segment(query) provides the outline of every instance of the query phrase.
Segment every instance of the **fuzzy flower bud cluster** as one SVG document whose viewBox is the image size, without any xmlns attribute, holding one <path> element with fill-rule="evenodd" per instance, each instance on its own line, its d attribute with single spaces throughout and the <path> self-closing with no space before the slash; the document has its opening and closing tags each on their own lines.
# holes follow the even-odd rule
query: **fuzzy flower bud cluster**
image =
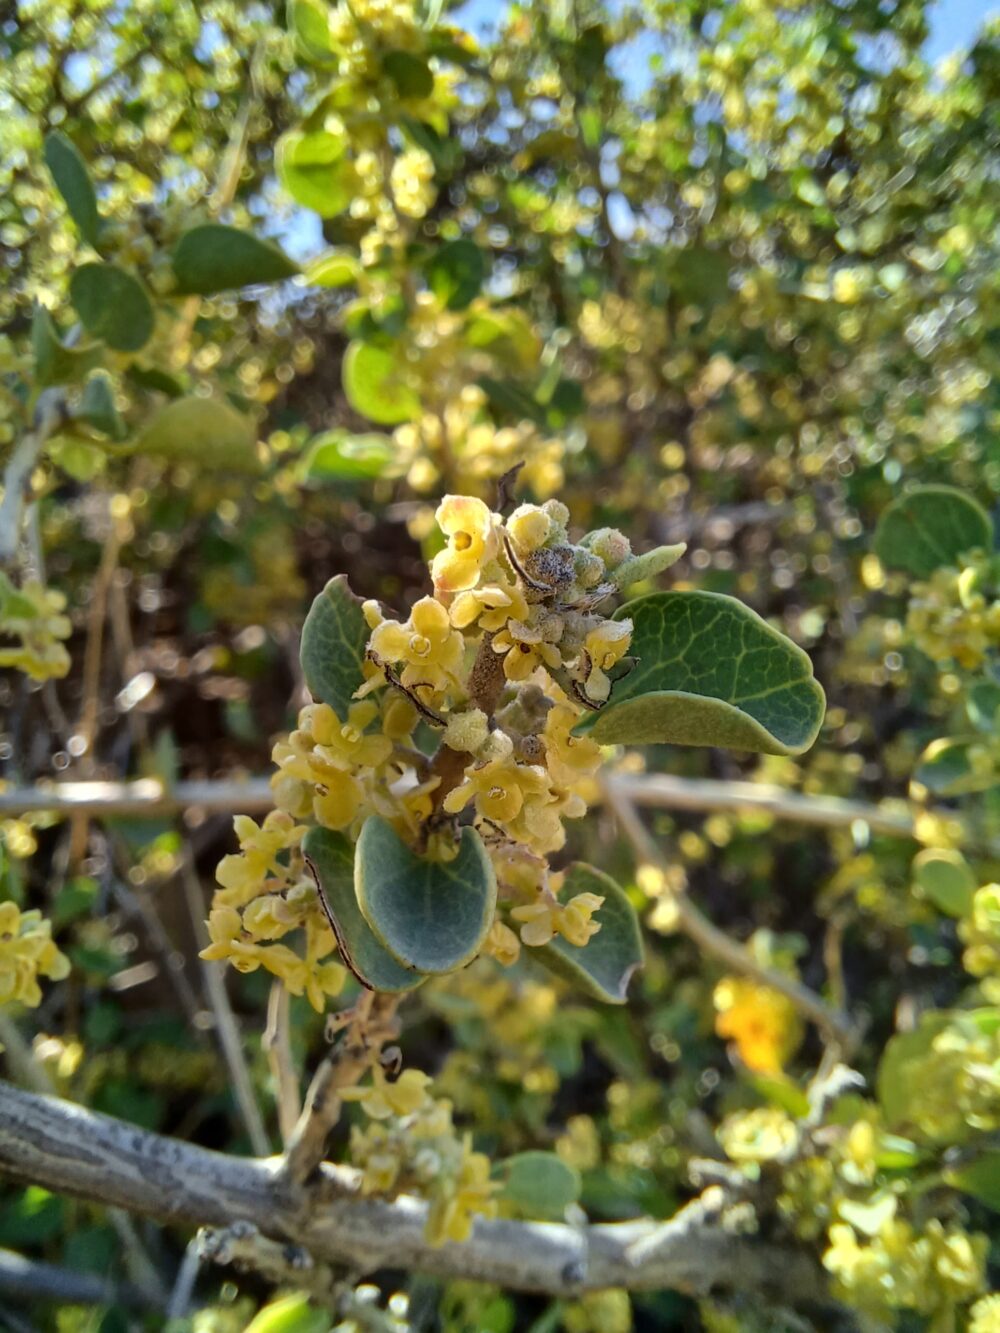
<svg viewBox="0 0 1000 1333">
<path fill-rule="evenodd" d="M 393 1082 L 376 1066 L 372 1083 L 342 1090 L 342 1099 L 359 1102 L 370 1121 L 365 1127 L 354 1126 L 351 1135 L 351 1156 L 362 1171 L 362 1192 L 366 1194 L 397 1193 L 404 1190 L 416 1191 L 428 1200 L 430 1205 L 426 1230 L 428 1240 L 434 1245 L 467 1240 L 475 1215 L 495 1216 L 497 1209 L 493 1196 L 497 1187 L 490 1179 L 490 1159 L 472 1149 L 469 1135 L 459 1136 L 452 1122 L 452 1105 L 448 1100 L 431 1098 L 428 1076 L 416 1070 L 406 1070 Z"/>
<path fill-rule="evenodd" d="M 973 552 L 960 562 L 960 568 L 945 566 L 936 570 L 928 580 L 915 586 L 909 604 L 906 627 L 917 647 L 938 664 L 953 663 L 967 671 L 979 670 L 1000 648 L 1000 560 Z"/>
</svg>

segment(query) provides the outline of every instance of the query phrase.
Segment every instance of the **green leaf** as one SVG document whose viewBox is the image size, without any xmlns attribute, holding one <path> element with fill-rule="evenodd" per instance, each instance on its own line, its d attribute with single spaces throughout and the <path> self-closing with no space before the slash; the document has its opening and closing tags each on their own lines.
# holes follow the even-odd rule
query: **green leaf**
<svg viewBox="0 0 1000 1333">
<path fill-rule="evenodd" d="M 400 97 L 406 99 L 422 99 L 427 97 L 433 92 L 434 78 L 427 61 L 412 53 L 402 50 L 391 50 L 382 57 L 382 69 L 393 83 Z"/>
<path fill-rule="evenodd" d="M 824 716 L 825 698 L 807 654 L 739 601 L 725 595 L 703 592 L 655 593 L 619 607 L 614 619 L 632 618 L 634 630 L 630 652 L 639 662 L 634 670 L 614 685 L 610 702 L 580 724 L 597 742 L 613 744 L 667 743 L 719 747 L 782 755 L 803 753 L 814 742 Z"/>
<path fill-rule="evenodd" d="M 277 173 L 284 187 L 297 202 L 326 218 L 334 217 L 344 211 L 352 201 L 356 179 L 352 163 L 344 156 L 347 145 L 346 134 L 322 130 L 311 132 L 294 131 L 286 134 L 279 140 L 275 153 Z"/>
<path fill-rule="evenodd" d="M 60 132 L 54 131 L 45 136 L 43 152 L 46 164 L 75 224 L 83 237 L 92 246 L 97 248 L 100 236 L 101 223 L 96 194 L 84 159 L 69 138 Z"/>
<path fill-rule="evenodd" d="M 502 1186 L 501 1197 L 514 1205 L 518 1213 L 529 1218 L 560 1220 L 564 1218 L 567 1208 L 579 1201 L 582 1185 L 580 1172 L 553 1153 L 542 1151 L 526 1151 L 508 1158 L 498 1165 Z"/>
<path fill-rule="evenodd" d="M 413 419 L 419 415 L 421 408 L 419 397 L 399 375 L 400 353 L 398 348 L 363 342 L 355 340 L 350 343 L 344 356 L 342 372 L 344 389 L 349 402 L 354 409 L 378 424 L 393 425 Z"/>
<path fill-rule="evenodd" d="M 179 293 L 205 295 L 255 284 L 277 282 L 297 274 L 300 268 L 276 245 L 235 227 L 212 223 L 190 229 L 181 235 L 173 253 L 172 262 Z"/>
<path fill-rule="evenodd" d="M 365 821 L 356 847 L 355 884 L 359 909 L 381 943 L 404 966 L 433 974 L 449 973 L 469 962 L 479 951 L 494 918 L 497 890 L 493 868 L 478 833 L 470 827 L 463 828 L 457 856 L 449 862 L 433 861 L 416 856 L 385 820 L 373 815 Z"/>
<path fill-rule="evenodd" d="M 995 763 L 981 761 L 990 757 L 980 736 L 973 739 L 941 738 L 931 743 L 922 753 L 913 775 L 914 780 L 935 794 L 948 797 L 970 794 L 991 789 L 1000 779 Z"/>
<path fill-rule="evenodd" d="M 657 547 L 645 553 L 628 557 L 611 574 L 611 581 L 620 589 L 626 588 L 632 584 L 654 578 L 672 566 L 687 550 L 686 542 Z"/>
<path fill-rule="evenodd" d="M 643 962 L 642 938 L 636 914 L 624 890 L 606 874 L 586 864 L 578 863 L 570 867 L 560 897 L 564 903 L 579 893 L 588 892 L 602 896 L 605 900 L 593 919 L 602 927 L 583 948 L 574 945 L 557 935 L 546 945 L 530 951 L 530 957 L 536 957 L 550 969 L 597 1000 L 614 1004 L 625 1004 L 630 978 Z"/>
<path fill-rule="evenodd" d="M 889 1129 L 903 1131 L 916 1139 L 941 1143 L 962 1143 L 973 1133 L 958 1098 L 948 1104 L 944 1098 L 935 1099 L 936 1111 L 931 1134 L 926 1125 L 920 1128 L 913 1118 L 913 1108 L 919 1109 L 924 1100 L 929 1072 L 939 1068 L 939 1058 L 933 1049 L 936 1039 L 948 1029 L 967 1030 L 969 1036 L 992 1035 L 1000 1025 L 1000 1009 L 984 1008 L 964 1011 L 933 1010 L 923 1014 L 914 1030 L 894 1035 L 886 1045 L 879 1064 L 876 1083 L 877 1095 Z"/>
<path fill-rule="evenodd" d="M 510 379 L 501 380 L 485 375 L 478 378 L 478 384 L 485 392 L 492 407 L 517 420 L 529 420 L 540 426 L 546 426 L 546 411 L 525 387 Z"/>
<path fill-rule="evenodd" d="M 1000 730 L 1000 683 L 990 680 L 979 680 L 970 687 L 966 700 L 966 705 L 970 721 L 978 731 L 988 734 Z"/>
<path fill-rule="evenodd" d="M 770 1073 L 750 1072 L 747 1076 L 750 1083 L 759 1094 L 769 1102 L 785 1111 L 796 1119 L 803 1119 L 809 1114 L 810 1106 L 808 1095 L 785 1073 Z"/>
<path fill-rule="evenodd" d="M 295 1293 L 271 1301 L 259 1311 L 246 1327 L 245 1333 L 327 1333 L 330 1326 L 330 1318 L 327 1311 L 313 1307 L 307 1294 Z"/>
<path fill-rule="evenodd" d="M 944 1177 L 948 1184 L 970 1195 L 994 1210 L 1000 1212 L 1000 1151 L 986 1151 L 973 1160 L 945 1170 Z"/>
<path fill-rule="evenodd" d="M 106 371 L 97 370 L 88 378 L 75 414 L 77 418 L 84 421 L 95 430 L 115 441 L 122 441 L 127 435 L 127 428 L 116 406 L 113 381 Z"/>
<path fill-rule="evenodd" d="M 152 337 L 155 319 L 153 306 L 145 289 L 138 279 L 115 264 L 96 262 L 77 267 L 70 282 L 70 299 L 87 331 L 114 349 L 125 352 L 139 351 Z"/>
<path fill-rule="evenodd" d="M 462 237 L 445 244 L 435 251 L 426 264 L 425 270 L 430 288 L 450 310 L 464 310 L 480 292 L 487 271 L 486 256 L 477 244 L 468 238 Z"/>
<path fill-rule="evenodd" d="M 259 465 L 256 450 L 256 429 L 253 421 L 220 399 L 190 396 L 171 401 L 160 408 L 151 418 L 135 442 L 134 452 L 153 454 L 175 461 L 193 462 L 206 469 L 223 467 L 248 472 L 258 471 Z"/>
<path fill-rule="evenodd" d="M 875 552 L 885 567 L 902 570 L 921 578 L 931 575 L 938 567 L 954 565 L 960 555 L 975 548 L 991 549 L 993 542 L 992 521 L 978 503 L 962 492 L 947 486 L 935 485 L 918 488 L 898 498 L 883 513 L 877 528 L 874 541 Z"/>
<path fill-rule="evenodd" d="M 320 0 L 288 0 L 286 17 L 288 30 L 295 38 L 297 50 L 305 59 L 323 65 L 336 64 L 339 58 L 331 40 L 329 8 Z"/>
<path fill-rule="evenodd" d="M 396 457 L 398 451 L 390 436 L 374 433 L 353 435 L 343 430 L 333 430 L 314 437 L 302 465 L 303 481 L 366 480 L 382 476 L 388 471 Z"/>
<path fill-rule="evenodd" d="M 34 364 L 34 377 L 39 387 L 45 387 L 75 382 L 81 379 L 102 360 L 102 347 L 95 346 L 79 349 L 65 346 L 49 313 L 44 307 L 37 305 L 33 313 L 31 335 Z"/>
<path fill-rule="evenodd" d="M 365 920 L 358 906 L 354 884 L 354 847 L 341 835 L 322 827 L 311 827 L 303 838 L 302 849 L 308 866 L 317 884 L 321 902 L 334 932 L 343 961 L 365 987 L 379 992 L 398 993 L 414 989 L 426 979 L 423 975 L 403 966 L 382 946 Z"/>
<path fill-rule="evenodd" d="M 350 251 L 342 249 L 334 249 L 318 258 L 305 268 L 304 276 L 308 284 L 329 288 L 337 288 L 350 285 L 356 282 L 362 271 L 360 263 Z"/>
<path fill-rule="evenodd" d="M 915 883 L 926 897 L 943 913 L 958 918 L 966 916 L 971 909 L 973 896 L 978 886 L 977 880 L 966 860 L 958 850 L 942 849 L 925 849 L 914 858 L 911 869 Z"/>
<path fill-rule="evenodd" d="M 303 625 L 300 649 L 300 658 L 306 685 L 315 700 L 330 705 L 341 720 L 345 720 L 355 692 L 364 681 L 363 665 L 370 632 L 362 611 L 362 602 L 351 591 L 345 574 L 331 579 L 314 600 Z"/>
</svg>

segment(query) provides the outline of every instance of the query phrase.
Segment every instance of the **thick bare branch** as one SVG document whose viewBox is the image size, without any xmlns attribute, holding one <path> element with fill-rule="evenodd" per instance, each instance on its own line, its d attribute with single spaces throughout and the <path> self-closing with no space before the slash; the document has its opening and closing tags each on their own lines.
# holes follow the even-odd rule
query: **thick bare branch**
<svg viewBox="0 0 1000 1333">
<path fill-rule="evenodd" d="M 356 1171 L 323 1163 L 308 1186 L 295 1186 L 282 1172 L 282 1159 L 239 1159 L 167 1138 L 55 1098 L 24 1092 L 0 1081 L 0 1171 L 15 1180 L 123 1208 L 175 1225 L 228 1227 L 238 1220 L 251 1223 L 262 1235 L 303 1245 L 316 1262 L 338 1264 L 364 1274 L 385 1266 L 494 1283 L 512 1289 L 564 1296 L 601 1288 L 674 1289 L 695 1294 L 732 1289 L 790 1303 L 824 1301 L 824 1276 L 816 1260 L 804 1251 L 731 1234 L 691 1209 L 691 1223 L 664 1233 L 663 1223 L 644 1221 L 584 1226 L 479 1219 L 469 1242 L 432 1247 L 425 1238 L 426 1204 L 406 1196 L 387 1203 L 359 1197 Z M 657 1236 L 649 1259 L 636 1263 L 644 1237 Z"/>
</svg>

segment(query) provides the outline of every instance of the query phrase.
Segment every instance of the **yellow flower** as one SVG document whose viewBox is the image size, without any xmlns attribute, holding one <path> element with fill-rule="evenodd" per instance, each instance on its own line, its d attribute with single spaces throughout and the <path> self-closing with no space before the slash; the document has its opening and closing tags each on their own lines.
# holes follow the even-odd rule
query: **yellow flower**
<svg viewBox="0 0 1000 1333">
<path fill-rule="evenodd" d="M 550 535 L 553 525 L 552 519 L 541 507 L 531 504 L 524 504 L 515 509 L 506 523 L 507 530 L 519 550 L 525 553 L 530 553 L 543 546 Z"/>
<path fill-rule="evenodd" d="M 563 906 L 553 897 L 530 904 L 514 908 L 511 914 L 514 919 L 522 923 L 521 938 L 526 945 L 537 947 L 549 943 L 556 934 L 562 935 L 569 943 L 584 948 L 591 937 L 600 930 L 600 923 L 591 920 L 592 914 L 602 906 L 604 897 L 590 893 L 580 893 Z"/>
<path fill-rule="evenodd" d="M 990 1293 L 979 1300 L 972 1306 L 969 1312 L 968 1333 L 1000 1333 L 1000 1293 Z"/>
<path fill-rule="evenodd" d="M 538 626 L 531 626 L 518 619 L 507 619 L 503 629 L 493 638 L 492 647 L 495 652 L 504 654 L 503 667 L 506 678 L 512 681 L 525 681 L 538 667 L 544 666 L 552 670 L 556 669 L 562 664 L 562 656 L 556 644 L 563 634 L 564 623 L 557 615 L 542 620 Z"/>
<path fill-rule="evenodd" d="M 518 585 L 505 579 L 474 589 L 459 593 L 452 604 L 450 611 L 452 623 L 458 628 L 465 628 L 477 621 L 480 628 L 492 632 L 502 629 L 508 619 L 523 620 L 529 615 L 529 608 L 523 592 Z"/>
<path fill-rule="evenodd" d="M 463 1144 L 463 1157 L 456 1180 L 445 1184 L 443 1192 L 432 1202 L 427 1223 L 426 1235 L 430 1244 L 439 1245 L 449 1241 L 460 1243 L 470 1238 L 474 1215 L 494 1216 L 498 1208 L 492 1196 L 498 1187 L 490 1178 L 490 1161 L 484 1154 L 471 1152 L 468 1137 Z"/>
<path fill-rule="evenodd" d="M 546 765 L 555 782 L 561 786 L 568 787 L 592 775 L 601 764 L 601 750 L 599 745 L 586 737 L 573 735 L 572 729 L 577 720 L 577 714 L 572 708 L 564 704 L 558 704 L 547 713 L 543 737 L 546 753 Z"/>
<path fill-rule="evenodd" d="M 612 683 L 605 673 L 618 663 L 626 653 L 630 644 L 633 626 L 631 620 L 626 619 L 619 621 L 607 620 L 586 635 L 585 648 L 590 660 L 590 669 L 583 687 L 589 699 L 599 702 L 607 701 Z"/>
<path fill-rule="evenodd" d="M 284 882 L 285 872 L 277 860 L 278 854 L 297 846 L 306 830 L 287 813 L 279 809 L 268 814 L 260 827 L 249 816 L 236 816 L 234 826 L 241 848 L 241 853 L 224 856 L 216 870 L 216 879 L 224 890 L 214 897 L 217 904 L 239 907 L 261 894 L 271 875 Z"/>
<path fill-rule="evenodd" d="M 277 894 L 268 894 L 257 898 L 246 907 L 243 914 L 243 928 L 256 940 L 268 940 L 280 938 L 299 924 L 297 913 L 289 907 L 284 898 Z"/>
<path fill-rule="evenodd" d="M 483 952 L 494 958 L 504 966 L 510 966 L 517 962 L 520 955 L 520 942 L 517 935 L 503 922 L 498 917 L 493 923 L 483 945 Z"/>
<path fill-rule="evenodd" d="M 448 546 L 435 556 L 430 567 L 435 588 L 441 592 L 459 592 L 473 588 L 478 581 L 483 565 L 493 558 L 497 551 L 497 536 L 494 516 L 484 502 L 473 497 L 445 495 L 436 513 L 437 522 L 448 538 Z"/>
<path fill-rule="evenodd" d="M 55 980 L 65 979 L 70 970 L 70 962 L 51 939 L 51 923 L 36 910 L 22 912 L 13 901 L 0 902 L 0 1004 L 14 1000 L 33 1008 L 41 1002 L 42 994 L 37 979 L 39 975 Z"/>
<path fill-rule="evenodd" d="M 715 1026 L 718 1036 L 735 1041 L 741 1061 L 750 1069 L 762 1073 L 778 1073 L 796 1049 L 802 1037 L 801 1021 L 792 1002 L 779 992 L 752 980 L 736 977 L 726 977 L 716 985 L 713 998 L 717 1013 Z"/>
<path fill-rule="evenodd" d="M 340 1095 L 343 1101 L 358 1101 L 368 1116 L 377 1120 L 387 1119 L 391 1116 L 408 1116 L 420 1110 L 429 1100 L 427 1089 L 431 1081 L 430 1077 L 422 1071 L 411 1069 L 405 1070 L 395 1081 L 390 1082 L 382 1069 L 376 1065 L 373 1069 L 373 1083 L 369 1086 L 357 1085 L 343 1089 Z"/>
<path fill-rule="evenodd" d="M 403 687 L 416 692 L 426 690 L 435 693 L 441 692 L 454 682 L 463 657 L 464 643 L 461 633 L 452 628 L 446 609 L 432 597 L 424 597 L 415 604 L 407 623 L 385 620 L 371 634 L 370 649 L 380 659 L 392 665 L 404 664 L 400 676 Z"/>
<path fill-rule="evenodd" d="M 448 813 L 457 814 L 473 799 L 478 816 L 502 825 L 510 822 L 518 816 L 526 802 L 541 797 L 550 799 L 549 781 L 545 770 L 538 766 L 517 763 L 510 749 L 505 748 L 499 756 L 466 770 L 465 779 L 444 797 L 443 806 Z"/>
<path fill-rule="evenodd" d="M 762 1107 L 749 1111 L 733 1113 L 723 1121 L 717 1133 L 720 1143 L 733 1162 L 760 1162 L 775 1159 L 795 1144 L 798 1132 L 794 1122 L 784 1111 L 774 1107 Z"/>
</svg>

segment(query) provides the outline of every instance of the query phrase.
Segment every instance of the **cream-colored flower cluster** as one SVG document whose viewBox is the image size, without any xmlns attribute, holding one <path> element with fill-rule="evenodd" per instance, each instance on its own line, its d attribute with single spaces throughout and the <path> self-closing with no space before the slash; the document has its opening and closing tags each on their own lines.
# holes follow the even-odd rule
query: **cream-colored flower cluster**
<svg viewBox="0 0 1000 1333">
<path fill-rule="evenodd" d="M 452 1105 L 447 1099 L 432 1099 L 429 1090 L 430 1078 L 419 1070 L 406 1070 L 393 1083 L 377 1065 L 371 1083 L 342 1090 L 342 1099 L 359 1102 L 371 1121 L 367 1126 L 351 1129 L 351 1155 L 362 1171 L 362 1192 L 368 1194 L 396 1193 L 409 1188 L 430 1201 L 426 1235 L 431 1244 L 468 1240 L 475 1215 L 492 1216 L 496 1215 L 495 1184 L 491 1181 L 489 1157 L 472 1150 L 470 1135 L 459 1137 L 452 1122 Z"/>
<path fill-rule="evenodd" d="M 324 702 L 305 706 L 292 733 L 273 747 L 275 811 L 261 827 L 245 816 L 235 822 L 242 850 L 221 862 L 206 957 L 228 960 L 245 972 L 263 966 L 320 1009 L 343 982 L 333 936 L 305 870 L 299 844 L 310 823 L 356 837 L 366 817 L 380 815 L 419 854 L 446 859 L 454 854 L 458 821 L 476 826 L 494 864 L 499 888 L 499 909 L 483 950 L 506 965 L 517 960 L 522 945 L 542 946 L 557 935 L 582 948 L 599 928 L 600 897 L 589 892 L 561 899 L 562 875 L 550 873 L 547 857 L 565 843 L 564 819 L 582 817 L 601 757 L 600 746 L 573 730 L 580 717 L 608 700 L 616 672 L 626 670 L 632 623 L 607 618 L 600 609 L 616 590 L 614 571 L 632 556 L 624 535 L 605 528 L 574 544 L 567 533 L 568 511 L 559 501 L 522 505 L 506 520 L 475 497 L 446 496 L 436 512 L 445 543 L 430 565 L 435 592 L 416 601 L 405 620 L 387 618 L 374 601 L 363 604 L 370 630 L 365 678 L 343 720 Z M 436 755 L 422 754 L 413 737 L 421 722 L 441 739 Z"/>
<path fill-rule="evenodd" d="M 38 983 L 38 976 L 59 981 L 68 975 L 71 963 L 51 939 L 51 923 L 36 910 L 22 912 L 14 901 L 0 901 L 0 1004 L 15 1001 L 34 1008 L 41 1002 L 42 993 Z"/>
<path fill-rule="evenodd" d="M 70 618 L 65 614 L 66 598 L 62 593 L 46 587 L 37 580 L 27 580 L 21 589 L 15 588 L 4 575 L 0 572 L 0 667 L 15 668 L 40 681 L 64 677 L 70 668 L 70 658 L 63 641 L 69 637 L 72 628 Z M 16 646 L 11 646 L 5 641 L 18 639 Z"/>
<path fill-rule="evenodd" d="M 908 608 L 906 628 L 918 648 L 938 664 L 954 663 L 966 670 L 979 670 L 991 656 L 1000 650 L 1000 561 L 995 557 L 972 553 L 962 559 L 959 568 L 947 566 L 938 569 L 924 582 L 915 584 Z"/>
</svg>

